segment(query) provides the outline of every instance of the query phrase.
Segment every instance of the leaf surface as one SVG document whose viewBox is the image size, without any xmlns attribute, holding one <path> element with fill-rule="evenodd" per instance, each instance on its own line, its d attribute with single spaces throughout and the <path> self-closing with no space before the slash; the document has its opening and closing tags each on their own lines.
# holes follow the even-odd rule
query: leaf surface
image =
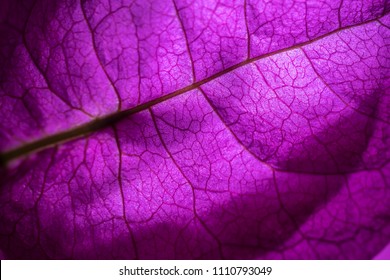
<svg viewBox="0 0 390 280">
<path fill-rule="evenodd" d="M 0 248 L 6 258 L 23 259 L 269 259 L 372 259 L 390 242 L 390 30 L 389 4 L 385 1 L 204 1 L 42 1 L 1 1 L 0 32 L 0 148 L 2 161 L 0 195 Z"/>
</svg>

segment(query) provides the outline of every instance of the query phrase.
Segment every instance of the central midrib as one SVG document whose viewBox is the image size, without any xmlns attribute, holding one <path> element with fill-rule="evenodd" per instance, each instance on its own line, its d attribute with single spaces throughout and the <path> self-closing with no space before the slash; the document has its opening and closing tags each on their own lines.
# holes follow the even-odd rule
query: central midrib
<svg viewBox="0 0 390 280">
<path fill-rule="evenodd" d="M 291 50 L 300 48 L 329 36 L 338 32 L 355 27 L 367 24 L 371 22 L 379 20 L 382 16 L 381 17 L 357 24 L 343 27 L 322 35 L 316 38 L 285 48 L 245 60 L 211 76 L 180 89 L 132 108 L 125 110 L 116 112 L 75 127 L 69 130 L 45 137 L 8 151 L 6 151 L 0 154 L 0 165 L 5 166 L 12 160 L 23 156 L 35 151 L 44 149 L 53 145 L 61 143 L 84 136 L 109 126 L 127 117 L 151 107 L 174 97 L 192 90 L 238 68 L 259 60 L 281 53 Z"/>
</svg>

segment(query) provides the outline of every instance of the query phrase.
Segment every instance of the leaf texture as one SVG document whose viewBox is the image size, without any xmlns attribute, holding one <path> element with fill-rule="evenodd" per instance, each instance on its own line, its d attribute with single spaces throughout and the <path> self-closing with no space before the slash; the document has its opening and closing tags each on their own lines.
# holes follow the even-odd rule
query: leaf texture
<svg viewBox="0 0 390 280">
<path fill-rule="evenodd" d="M 19 259 L 373 259 L 390 242 L 390 21 L 388 1 L 343 0 L 227 1 L 114 1 L 102 0 L 74 1 L 2 1 L 0 17 L 0 148 L 2 161 L 0 195 L 0 248 L 6 258 Z"/>
</svg>

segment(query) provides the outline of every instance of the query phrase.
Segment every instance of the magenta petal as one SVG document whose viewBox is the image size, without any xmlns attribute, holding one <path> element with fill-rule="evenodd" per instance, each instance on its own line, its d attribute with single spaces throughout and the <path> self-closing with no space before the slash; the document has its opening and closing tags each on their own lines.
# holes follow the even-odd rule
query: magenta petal
<svg viewBox="0 0 390 280">
<path fill-rule="evenodd" d="M 0 177 L 0 258 L 23 259 L 389 259 L 390 231 L 390 7 L 387 1 L 235 1 L 94 1 L 5 1 L 0 3 Z"/>
</svg>

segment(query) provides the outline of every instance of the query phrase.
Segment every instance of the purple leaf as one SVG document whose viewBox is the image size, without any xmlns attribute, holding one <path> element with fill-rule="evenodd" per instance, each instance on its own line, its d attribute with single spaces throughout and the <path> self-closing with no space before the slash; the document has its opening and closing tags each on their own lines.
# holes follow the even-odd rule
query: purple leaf
<svg viewBox="0 0 390 280">
<path fill-rule="evenodd" d="M 0 256 L 13 259 L 265 259 L 367 259 L 388 257 L 386 246 L 390 241 L 390 23 L 388 0 L 291 1 L 186 1 L 94 1 L 7 1 L 0 3 L 0 158 L 2 163 L 0 194 Z"/>
</svg>

